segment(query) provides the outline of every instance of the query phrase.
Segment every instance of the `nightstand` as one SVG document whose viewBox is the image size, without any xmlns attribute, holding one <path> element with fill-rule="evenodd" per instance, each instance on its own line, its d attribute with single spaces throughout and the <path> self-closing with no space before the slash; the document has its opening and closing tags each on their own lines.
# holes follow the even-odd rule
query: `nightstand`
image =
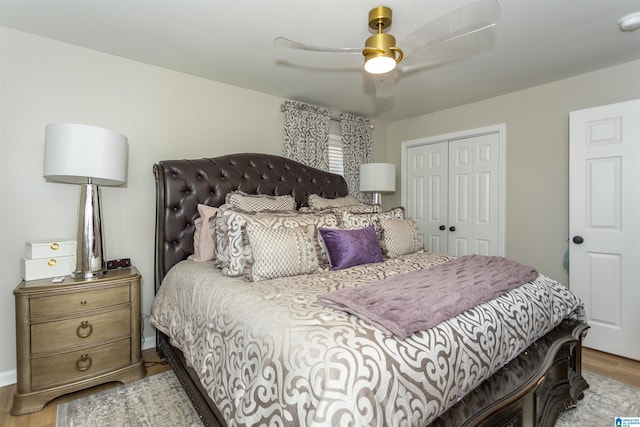
<svg viewBox="0 0 640 427">
<path fill-rule="evenodd" d="M 38 411 L 51 400 L 61 395 L 108 382 L 117 381 L 125 383 L 141 378 L 146 374 L 141 354 L 141 318 L 140 275 L 134 267 L 125 269 L 108 271 L 102 278 L 88 280 L 65 277 L 65 282 L 53 284 L 51 279 L 22 281 L 14 291 L 16 308 L 17 386 L 11 413 L 17 415 Z"/>
</svg>

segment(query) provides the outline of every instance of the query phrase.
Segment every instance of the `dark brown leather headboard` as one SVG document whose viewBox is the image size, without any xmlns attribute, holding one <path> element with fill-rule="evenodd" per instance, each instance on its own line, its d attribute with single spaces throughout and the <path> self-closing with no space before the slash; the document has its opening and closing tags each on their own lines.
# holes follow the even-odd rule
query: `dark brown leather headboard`
<svg viewBox="0 0 640 427">
<path fill-rule="evenodd" d="M 189 160 L 173 160 L 161 161 L 153 166 L 156 182 L 155 281 L 155 290 L 159 288 L 162 280 L 170 268 L 193 253 L 194 222 L 199 216 L 196 208 L 199 203 L 217 207 L 224 204 L 227 193 L 236 190 L 251 194 L 286 195 L 293 195 L 296 199 L 298 207 L 306 205 L 309 194 L 318 194 L 329 199 L 348 195 L 347 185 L 343 177 L 306 166 L 302 164 L 279 156 L 253 153 L 224 155 L 220 157 Z"/>
</svg>

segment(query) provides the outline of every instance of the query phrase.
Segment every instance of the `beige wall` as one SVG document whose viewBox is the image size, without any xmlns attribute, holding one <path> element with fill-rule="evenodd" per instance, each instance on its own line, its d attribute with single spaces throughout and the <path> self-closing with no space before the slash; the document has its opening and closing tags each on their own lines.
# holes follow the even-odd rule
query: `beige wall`
<svg viewBox="0 0 640 427">
<path fill-rule="evenodd" d="M 0 386 L 15 380 L 15 327 L 12 291 L 20 281 L 20 261 L 26 240 L 75 239 L 79 196 L 79 186 L 45 182 L 42 173 L 45 124 L 55 122 L 70 122 L 96 125 L 123 133 L 129 137 L 129 158 L 128 181 L 124 188 L 102 187 L 103 217 L 107 259 L 130 257 L 143 275 L 143 312 L 148 314 L 153 295 L 153 268 L 155 189 L 152 164 L 163 159 L 208 157 L 235 152 L 281 153 L 283 120 L 280 109 L 283 99 L 128 60 L 11 30 L 0 28 L 0 289 L 0 340 L 3 344 L 0 354 Z M 383 125 L 375 134 L 374 152 L 377 158 L 385 155 L 385 134 Z M 144 335 L 150 339 L 155 334 L 147 322 Z"/>
<path fill-rule="evenodd" d="M 389 124 L 387 128 L 387 160 L 400 165 L 402 142 L 415 139 L 506 123 L 506 256 L 534 266 L 542 273 L 568 284 L 568 276 L 562 265 L 563 256 L 568 246 L 568 116 L 571 111 L 628 100 L 640 97 L 640 60 L 466 105 Z M 400 186 L 394 195 L 396 205 L 400 202 Z"/>
</svg>

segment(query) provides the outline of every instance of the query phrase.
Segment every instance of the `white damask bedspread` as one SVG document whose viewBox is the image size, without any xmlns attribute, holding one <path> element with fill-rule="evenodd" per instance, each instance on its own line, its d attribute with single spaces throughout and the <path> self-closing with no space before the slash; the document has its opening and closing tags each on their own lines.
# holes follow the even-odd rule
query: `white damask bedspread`
<svg viewBox="0 0 640 427">
<path fill-rule="evenodd" d="M 349 314 L 322 307 L 317 301 L 317 296 L 336 289 L 355 286 L 448 261 L 448 257 L 420 252 L 379 263 L 340 270 L 253 283 L 224 276 L 210 264 L 184 260 L 169 271 L 153 303 L 151 323 L 170 337 L 174 345 L 183 351 L 187 360 L 199 373 L 204 387 L 230 425 L 361 426 L 422 426 L 433 420 L 485 379 L 566 318 L 583 320 L 581 302 L 561 284 L 542 276 L 500 297 L 401 341 Z"/>
</svg>

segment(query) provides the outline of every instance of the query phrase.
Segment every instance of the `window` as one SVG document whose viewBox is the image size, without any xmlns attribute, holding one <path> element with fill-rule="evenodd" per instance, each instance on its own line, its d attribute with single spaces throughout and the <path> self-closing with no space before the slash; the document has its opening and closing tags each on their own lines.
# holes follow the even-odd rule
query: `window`
<svg viewBox="0 0 640 427">
<path fill-rule="evenodd" d="M 342 176 L 344 175 L 343 159 L 343 147 L 342 138 L 338 135 L 330 134 L 328 144 L 328 151 L 329 171 L 332 173 L 338 174 Z"/>
</svg>

